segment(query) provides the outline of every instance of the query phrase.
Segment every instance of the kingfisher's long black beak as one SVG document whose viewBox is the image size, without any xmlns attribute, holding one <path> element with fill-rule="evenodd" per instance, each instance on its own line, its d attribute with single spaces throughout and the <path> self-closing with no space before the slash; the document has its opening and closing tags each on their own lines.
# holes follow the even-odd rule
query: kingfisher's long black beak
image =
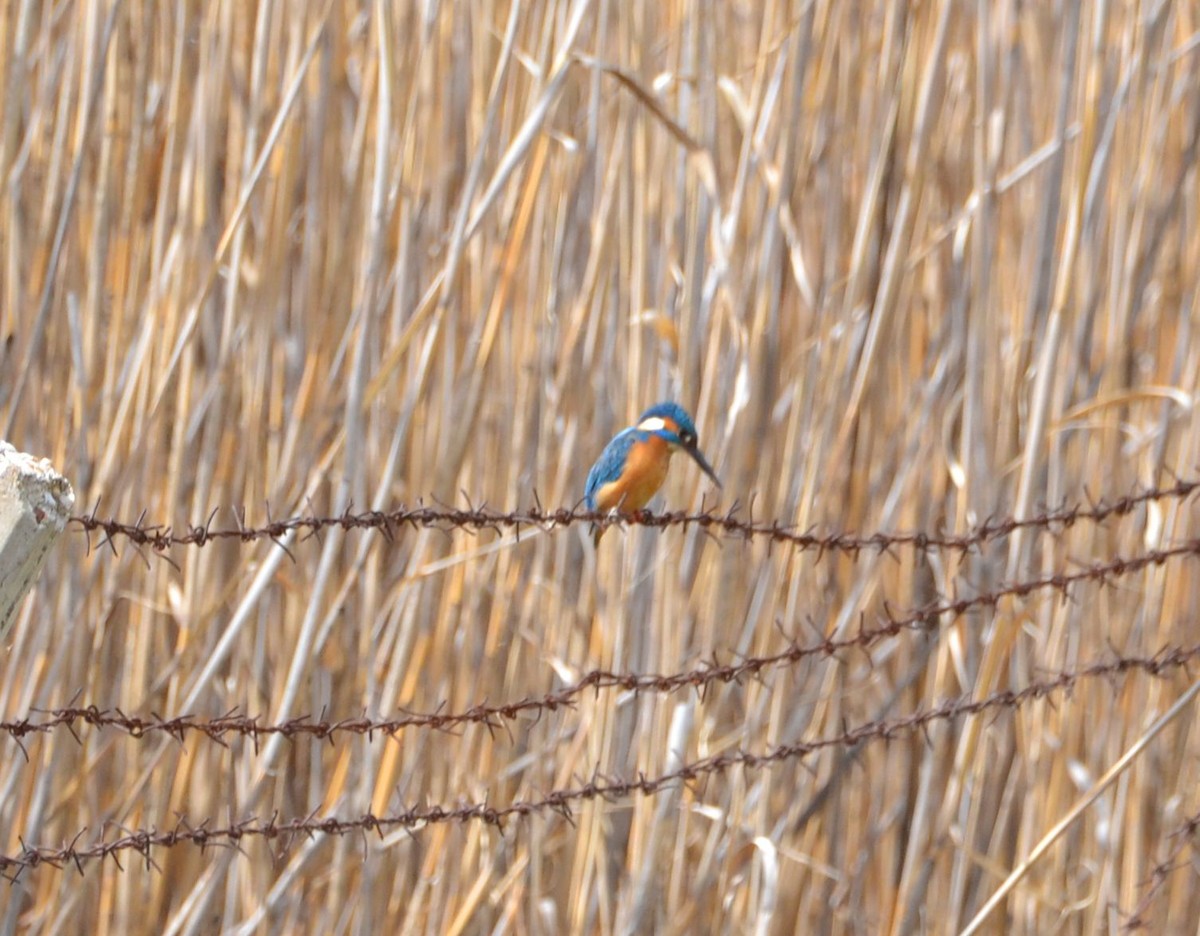
<svg viewBox="0 0 1200 936">
<path fill-rule="evenodd" d="M 683 448 L 707 475 L 711 478 L 718 488 L 722 487 L 721 483 L 715 472 L 703 455 L 696 446 L 684 446 Z"/>
</svg>

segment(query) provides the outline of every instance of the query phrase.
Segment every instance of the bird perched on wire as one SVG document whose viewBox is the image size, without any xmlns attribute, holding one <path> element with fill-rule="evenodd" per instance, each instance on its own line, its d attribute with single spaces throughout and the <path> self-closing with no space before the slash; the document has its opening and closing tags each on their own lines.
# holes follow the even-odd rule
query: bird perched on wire
<svg viewBox="0 0 1200 936">
<path fill-rule="evenodd" d="M 689 414 L 675 402 L 661 402 L 645 410 L 635 426 L 624 429 L 609 442 L 588 474 L 585 490 L 585 505 L 592 511 L 617 511 L 628 514 L 641 510 L 660 488 L 666 478 L 672 454 L 677 450 L 684 450 L 720 488 L 720 480 L 699 450 L 696 428 Z M 597 546 L 605 528 L 597 526 L 593 528 L 593 541 Z"/>
</svg>

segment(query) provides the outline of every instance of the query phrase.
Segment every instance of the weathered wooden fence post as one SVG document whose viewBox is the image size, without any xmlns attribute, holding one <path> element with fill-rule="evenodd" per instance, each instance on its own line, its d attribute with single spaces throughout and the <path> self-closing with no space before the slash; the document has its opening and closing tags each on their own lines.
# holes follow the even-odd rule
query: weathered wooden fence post
<svg viewBox="0 0 1200 936">
<path fill-rule="evenodd" d="M 74 494 L 70 483 L 52 467 L 49 461 L 18 452 L 8 442 L 0 441 L 0 641 L 4 638 L 23 597 L 36 579 L 51 546 L 64 527 L 74 504 Z"/>
</svg>

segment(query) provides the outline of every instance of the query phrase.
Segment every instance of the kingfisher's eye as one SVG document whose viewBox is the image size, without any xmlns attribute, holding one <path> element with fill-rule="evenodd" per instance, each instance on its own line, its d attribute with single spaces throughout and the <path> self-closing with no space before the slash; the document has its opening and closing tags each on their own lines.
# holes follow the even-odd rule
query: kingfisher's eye
<svg viewBox="0 0 1200 936">
<path fill-rule="evenodd" d="M 696 434 L 685 430 L 679 434 L 681 440 L 685 446 L 692 446 L 696 444 Z"/>
</svg>

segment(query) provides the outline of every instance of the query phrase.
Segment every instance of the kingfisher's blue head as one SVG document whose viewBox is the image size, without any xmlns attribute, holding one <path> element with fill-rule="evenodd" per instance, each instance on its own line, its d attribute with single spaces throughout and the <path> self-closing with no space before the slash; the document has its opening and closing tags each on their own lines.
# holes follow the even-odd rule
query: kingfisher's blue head
<svg viewBox="0 0 1200 936">
<path fill-rule="evenodd" d="M 664 439 L 673 448 L 680 448 L 687 452 L 710 478 L 720 487 L 720 482 L 712 468 L 699 450 L 697 432 L 693 421 L 689 414 L 678 403 L 666 401 L 655 404 L 648 409 L 639 417 L 637 428 L 642 431 L 654 433 Z"/>
</svg>

